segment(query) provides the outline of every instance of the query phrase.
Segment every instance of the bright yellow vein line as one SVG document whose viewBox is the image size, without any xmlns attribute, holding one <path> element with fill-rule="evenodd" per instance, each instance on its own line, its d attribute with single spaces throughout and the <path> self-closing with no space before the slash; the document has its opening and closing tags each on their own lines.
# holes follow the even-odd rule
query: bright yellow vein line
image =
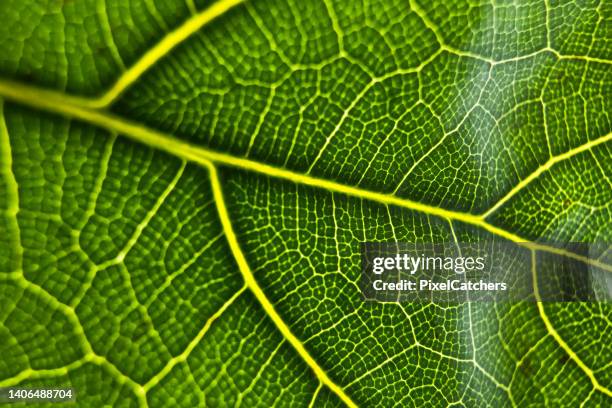
<svg viewBox="0 0 612 408">
<path fill-rule="evenodd" d="M 211 21 L 220 16 L 230 9 L 244 1 L 245 0 L 219 0 L 201 12 L 188 19 L 184 23 L 168 33 L 162 39 L 146 52 L 130 67 L 120 76 L 107 92 L 97 99 L 86 101 L 83 97 L 82 101 L 89 106 L 93 108 L 99 108 L 107 106 L 111 103 L 127 88 L 133 83 L 146 71 L 178 45 Z"/>
<path fill-rule="evenodd" d="M 612 392 L 604 386 L 599 383 L 593 372 L 578 356 L 563 339 L 556 330 L 550 321 L 545 311 L 544 306 L 539 291 L 537 279 L 536 254 L 535 251 L 531 251 L 531 255 L 532 277 L 534 292 L 540 316 L 548 332 L 566 353 L 589 378 L 594 388 L 612 398 Z"/>
<path fill-rule="evenodd" d="M 612 133 L 608 133 L 608 134 L 588 142 L 556 156 L 551 157 L 548 161 L 533 172 L 529 176 L 522 180 L 493 206 L 482 215 L 485 218 L 492 214 L 511 198 L 521 190 L 544 172 L 548 170 L 555 164 L 568 159 L 580 153 L 591 149 L 598 145 L 612 140 Z"/>
<path fill-rule="evenodd" d="M 531 249 L 544 251 L 572 258 L 611 272 L 612 266 L 590 258 L 559 248 L 544 244 L 531 242 L 517 235 L 488 223 L 483 216 L 449 210 L 421 203 L 392 195 L 366 190 L 272 166 L 248 159 L 233 156 L 186 143 L 167 134 L 157 131 L 107 112 L 82 107 L 72 103 L 71 99 L 66 99 L 63 94 L 37 88 L 10 81 L 0 80 L 0 95 L 30 106 L 81 120 L 123 135 L 138 142 L 167 152 L 175 156 L 206 166 L 213 162 L 263 174 L 272 177 L 284 179 L 294 182 L 385 204 L 401 207 L 436 216 L 464 222 L 482 228 L 495 235 Z"/>
<path fill-rule="evenodd" d="M 15 264 L 17 270 L 21 271 L 23 255 L 23 249 L 20 234 L 20 230 L 17 219 L 17 215 L 19 210 L 19 195 L 17 182 L 12 167 L 13 165 L 11 147 L 8 131 L 4 115 L 4 100 L 0 98 L 0 178 L 4 179 L 4 183 L 6 187 L 5 196 L 7 200 L 7 205 L 5 211 L 7 218 L 7 229 L 5 234 L 9 234 L 8 229 L 12 230 L 12 237 L 9 235 L 9 241 L 13 241 L 14 251 L 13 255 L 16 261 Z"/>
<path fill-rule="evenodd" d="M 226 207 L 221 187 L 215 167 L 210 163 L 206 166 L 209 168 L 214 199 L 225 234 L 233 255 L 239 267 L 241 273 L 248 287 L 253 293 L 268 315 L 282 334 L 294 348 L 303 360 L 307 363 L 321 383 L 325 384 L 334 393 L 350 408 L 358 407 L 344 391 L 344 390 L 329 378 L 327 374 L 318 364 L 305 348 L 301 341 L 292 333 L 290 329 L 277 312 L 255 279 L 241 250 L 236 236 L 233 230 L 228 212 Z"/>
</svg>

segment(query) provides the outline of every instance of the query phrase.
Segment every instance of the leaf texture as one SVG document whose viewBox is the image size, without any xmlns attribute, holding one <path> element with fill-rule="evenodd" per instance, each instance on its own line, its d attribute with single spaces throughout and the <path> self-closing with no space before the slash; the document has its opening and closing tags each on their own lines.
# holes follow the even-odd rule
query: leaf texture
<svg viewBox="0 0 612 408">
<path fill-rule="evenodd" d="M 235 1 L 6 1 L 0 3 L 0 43 L 5 51 L 0 58 L 0 294 L 0 387 L 75 387 L 78 406 L 481 406 L 608 406 L 612 400 L 612 310 L 608 303 L 428 304 L 364 303 L 358 287 L 361 242 L 473 242 L 495 238 L 513 241 L 533 260 L 548 251 L 612 272 L 609 249 L 590 260 L 545 242 L 611 242 L 612 10 L 608 2 L 520 1 L 515 3 L 447 1 Z"/>
</svg>

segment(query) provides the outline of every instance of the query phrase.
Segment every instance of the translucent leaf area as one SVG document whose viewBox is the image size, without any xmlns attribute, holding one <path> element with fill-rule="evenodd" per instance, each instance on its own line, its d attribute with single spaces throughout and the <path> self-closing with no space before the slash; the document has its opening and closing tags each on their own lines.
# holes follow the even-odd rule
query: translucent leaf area
<svg viewBox="0 0 612 408">
<path fill-rule="evenodd" d="M 359 288 L 361 242 L 470 242 L 492 239 L 513 241 L 534 253 L 560 252 L 545 242 L 612 242 L 612 3 L 606 1 L 320 0 L 167 0 L 2 0 L 0 12 L 0 387 L 75 388 L 77 406 L 408 407 L 612 406 L 612 308 L 609 303 L 364 303 Z M 612 273 L 609 249 L 592 260 L 562 249 L 561 255 L 587 262 Z"/>
</svg>

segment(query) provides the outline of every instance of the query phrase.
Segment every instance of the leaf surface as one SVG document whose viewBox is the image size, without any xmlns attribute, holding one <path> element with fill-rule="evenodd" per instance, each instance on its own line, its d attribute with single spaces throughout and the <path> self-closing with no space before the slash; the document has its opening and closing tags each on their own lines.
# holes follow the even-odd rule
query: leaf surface
<svg viewBox="0 0 612 408">
<path fill-rule="evenodd" d="M 528 257 L 549 251 L 610 271 L 609 250 L 592 259 L 547 245 L 547 241 L 609 242 L 611 237 L 611 62 L 609 5 L 548 2 L 470 5 L 465 2 L 378 1 L 356 4 L 335 1 L 159 2 L 129 2 L 6 2 L 0 5 L 0 41 L 7 51 L 0 59 L 2 110 L 0 125 L 0 289 L 2 293 L 0 386 L 73 386 L 79 405 L 198 406 L 442 406 L 609 405 L 612 395 L 611 309 L 607 303 L 455 304 L 388 304 L 363 302 L 358 289 L 361 241 L 466 242 L 499 238 L 517 242 Z"/>
</svg>

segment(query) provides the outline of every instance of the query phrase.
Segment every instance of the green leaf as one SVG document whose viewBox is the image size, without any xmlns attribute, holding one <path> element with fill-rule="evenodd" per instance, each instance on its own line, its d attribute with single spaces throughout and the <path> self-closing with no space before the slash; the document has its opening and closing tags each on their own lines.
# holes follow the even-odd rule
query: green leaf
<svg viewBox="0 0 612 408">
<path fill-rule="evenodd" d="M 426 304 L 364 303 L 359 290 L 360 243 L 368 241 L 467 242 L 496 238 L 512 241 L 534 255 L 551 252 L 612 272 L 609 250 L 590 259 L 545 242 L 610 242 L 612 229 L 611 8 L 607 2 L 562 2 L 472 3 L 461 1 L 280 1 L 155 2 L 148 0 L 20 1 L 0 3 L 0 76 L 0 297 L 0 387 L 74 387 L 78 406 L 517 406 L 607 406 L 612 400 L 612 310 L 608 303 Z"/>
</svg>

